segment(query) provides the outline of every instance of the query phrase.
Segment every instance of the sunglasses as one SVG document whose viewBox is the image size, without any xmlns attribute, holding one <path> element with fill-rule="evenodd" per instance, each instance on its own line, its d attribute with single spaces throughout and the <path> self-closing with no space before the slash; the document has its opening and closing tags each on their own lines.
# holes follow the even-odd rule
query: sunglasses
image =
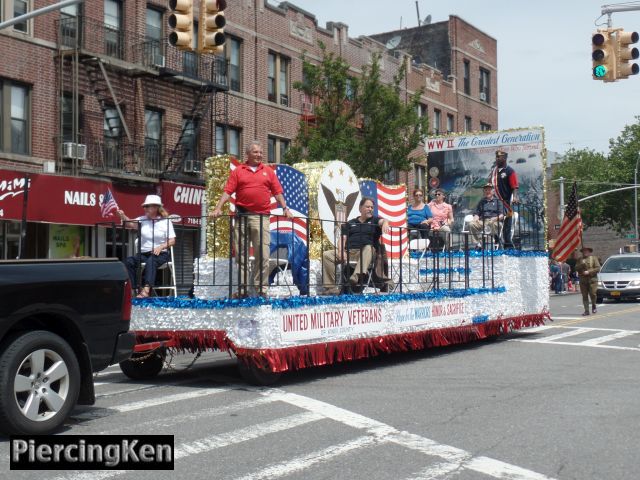
<svg viewBox="0 0 640 480">
<path fill-rule="evenodd" d="M 435 196 L 444 196 L 444 194 L 440 193 L 436 193 Z"/>
</svg>

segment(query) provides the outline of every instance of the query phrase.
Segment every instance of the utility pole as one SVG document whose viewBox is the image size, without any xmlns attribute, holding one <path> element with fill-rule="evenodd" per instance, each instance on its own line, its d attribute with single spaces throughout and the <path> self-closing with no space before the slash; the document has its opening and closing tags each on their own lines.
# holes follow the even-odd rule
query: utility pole
<svg viewBox="0 0 640 480">
<path fill-rule="evenodd" d="M 640 161 L 640 153 L 639 151 L 636 163 L 634 173 L 634 224 L 635 242 L 637 246 L 639 244 L 638 219 L 638 178 L 637 180 L 638 172 L 638 161 Z"/>
<path fill-rule="evenodd" d="M 564 194 L 564 177 L 561 177 L 557 180 L 559 180 L 559 188 L 560 216 L 560 221 L 561 223 L 564 218 L 565 207 Z"/>
</svg>

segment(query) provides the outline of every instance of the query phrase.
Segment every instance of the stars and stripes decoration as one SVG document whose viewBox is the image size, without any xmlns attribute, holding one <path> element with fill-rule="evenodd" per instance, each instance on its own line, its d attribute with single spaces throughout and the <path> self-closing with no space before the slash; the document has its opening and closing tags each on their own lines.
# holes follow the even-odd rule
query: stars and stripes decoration
<svg viewBox="0 0 640 480">
<path fill-rule="evenodd" d="M 101 210 L 101 214 L 103 218 L 107 218 L 113 215 L 115 211 L 119 209 L 118 205 L 109 188 L 104 195 L 102 203 L 100 206 Z"/>
<path fill-rule="evenodd" d="M 582 233 L 582 225 L 581 216 L 578 208 L 577 185 L 574 181 L 565 211 L 565 215 L 562 221 L 560 229 L 553 252 L 553 258 L 560 262 L 564 262 L 580 245 Z"/>
<path fill-rule="evenodd" d="M 389 234 L 383 234 L 382 239 L 384 244 L 389 258 L 399 258 L 405 254 L 408 245 L 406 207 L 407 203 L 405 186 L 398 186 L 392 187 L 381 184 L 372 180 L 362 180 L 360 183 L 360 189 L 363 196 L 369 197 L 374 200 L 374 215 L 387 220 L 391 228 Z"/>
<path fill-rule="evenodd" d="M 271 198 L 271 207 L 270 230 L 273 231 L 290 232 L 292 229 L 296 235 L 307 244 L 307 220 L 309 212 L 308 188 L 306 178 L 303 173 L 288 165 L 277 164 L 279 165 L 266 165 L 269 167 L 274 168 L 276 175 L 282 186 L 284 191 L 283 195 L 287 205 L 291 212 L 295 216 L 293 220 L 288 219 L 276 201 L 274 197 Z M 231 157 L 230 168 L 233 171 L 240 163 L 237 159 Z M 231 196 L 230 203 L 230 208 L 233 213 L 235 210 L 235 193 Z"/>
</svg>

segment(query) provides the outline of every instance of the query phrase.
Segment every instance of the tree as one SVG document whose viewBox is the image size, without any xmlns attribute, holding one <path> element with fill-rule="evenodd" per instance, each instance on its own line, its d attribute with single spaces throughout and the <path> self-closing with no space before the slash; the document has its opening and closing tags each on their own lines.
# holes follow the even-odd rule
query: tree
<svg viewBox="0 0 640 480">
<path fill-rule="evenodd" d="M 407 66 L 403 64 L 390 85 L 382 83 L 380 71 L 380 57 L 374 54 L 371 64 L 365 67 L 360 78 L 349 76 L 349 66 L 344 59 L 327 51 L 324 45 L 320 44 L 323 59 L 319 65 L 314 65 L 303 58 L 304 81 L 295 83 L 293 87 L 317 101 L 314 107 L 314 121 L 311 126 L 302 120 L 298 134 L 287 154 L 287 162 L 292 163 L 305 159 L 313 161 L 341 160 L 350 165 L 358 177 L 380 178 L 392 171 L 408 169 L 411 163 L 410 154 L 418 145 L 428 126 L 428 118 L 418 116 L 417 108 L 422 89 L 403 102 L 401 84 Z"/>
<path fill-rule="evenodd" d="M 636 117 L 636 123 L 625 127 L 622 132 L 617 138 L 610 141 L 610 149 L 608 155 L 585 149 L 578 150 L 572 149 L 567 152 L 563 162 L 559 164 L 554 174 L 554 178 L 565 177 L 567 185 L 575 179 L 578 183 L 578 193 L 580 198 L 633 184 L 633 174 L 640 149 L 640 117 Z M 633 228 L 633 189 L 603 195 L 580 203 L 582 218 L 586 225 L 608 226 L 620 233 Z"/>
</svg>

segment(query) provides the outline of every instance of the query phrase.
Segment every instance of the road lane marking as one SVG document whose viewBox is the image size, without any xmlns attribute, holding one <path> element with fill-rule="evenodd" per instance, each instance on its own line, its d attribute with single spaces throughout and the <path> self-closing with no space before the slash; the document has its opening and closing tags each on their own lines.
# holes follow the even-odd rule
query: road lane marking
<svg viewBox="0 0 640 480">
<path fill-rule="evenodd" d="M 634 347 L 626 347 L 611 345 L 584 345 L 580 343 L 572 342 L 555 341 L 551 342 L 547 342 L 539 340 L 527 339 L 513 339 L 508 341 L 514 341 L 526 343 L 537 343 L 551 345 L 557 345 L 572 346 L 593 348 L 610 349 L 628 351 L 640 351 L 640 348 Z"/>
<path fill-rule="evenodd" d="M 226 392 L 229 388 L 209 388 L 155 398 L 119 405 L 102 407 L 77 414 L 70 417 L 75 420 L 87 420 L 103 418 L 117 413 L 124 413 L 158 406 L 166 404 L 208 396 Z"/>
<path fill-rule="evenodd" d="M 624 338 L 635 334 L 638 332 L 630 331 L 618 331 L 618 332 L 603 336 L 587 340 L 580 342 L 581 345 L 588 346 L 593 346 L 619 339 Z"/>
<path fill-rule="evenodd" d="M 210 452 L 217 449 L 259 438 L 263 436 L 288 430 L 317 421 L 324 420 L 324 415 L 308 411 L 253 425 L 225 433 L 212 435 L 193 441 L 180 444 L 174 450 L 174 461 L 194 455 Z M 135 475 L 136 471 L 115 470 L 111 471 L 92 472 L 64 475 L 56 478 L 55 480 L 102 480 L 124 474 Z"/>
<path fill-rule="evenodd" d="M 372 436 L 362 436 L 353 440 L 329 447 L 279 463 L 270 465 L 262 470 L 241 477 L 235 480 L 259 480 L 268 479 L 285 476 L 300 472 L 315 465 L 326 463 L 334 458 L 354 451 L 358 449 L 368 447 L 375 444 L 380 443 L 380 439 Z"/>
<path fill-rule="evenodd" d="M 254 389 L 263 395 L 274 396 L 282 401 L 298 407 L 318 414 L 354 428 L 367 431 L 369 435 L 431 456 L 439 457 L 450 463 L 460 464 L 460 468 L 471 470 L 498 478 L 513 480 L 548 480 L 552 478 L 541 474 L 497 460 L 486 457 L 475 457 L 470 453 L 455 447 L 438 443 L 430 439 L 404 431 L 400 431 L 391 426 L 378 421 L 333 405 L 311 398 L 277 389 L 260 388 L 262 389 Z"/>
<path fill-rule="evenodd" d="M 551 342 L 565 338 L 578 335 L 589 332 L 590 330 L 586 328 L 576 328 L 561 333 L 541 338 L 540 341 Z"/>
<path fill-rule="evenodd" d="M 447 462 L 442 462 L 426 467 L 426 468 L 411 476 L 406 478 L 405 480 L 433 480 L 451 478 L 451 474 L 460 472 L 460 464 Z"/>
</svg>

